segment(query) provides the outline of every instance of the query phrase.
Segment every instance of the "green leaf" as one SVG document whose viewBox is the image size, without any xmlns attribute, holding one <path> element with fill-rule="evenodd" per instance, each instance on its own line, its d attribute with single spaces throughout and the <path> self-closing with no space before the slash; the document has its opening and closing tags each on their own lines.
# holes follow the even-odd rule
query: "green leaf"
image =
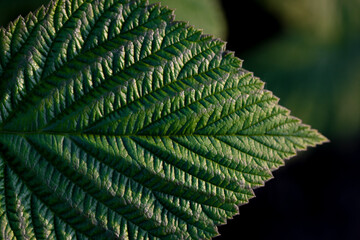
<svg viewBox="0 0 360 240">
<path fill-rule="evenodd" d="M 271 171 L 284 164 L 284 160 L 296 154 L 297 150 L 323 142 L 327 139 L 289 115 L 289 111 L 278 105 L 278 99 L 263 88 L 263 83 L 241 67 L 241 61 L 225 50 L 224 42 L 207 37 L 182 22 L 174 22 L 172 12 L 157 5 L 147 5 L 145 1 L 115 0 L 57 0 L 24 18 L 20 17 L 0 32 L 0 219 L 1 238 L 7 239 L 208 239 L 218 234 L 216 227 L 238 213 L 238 205 L 247 203 L 254 194 L 252 189 L 259 186 L 272 177 Z"/>
</svg>

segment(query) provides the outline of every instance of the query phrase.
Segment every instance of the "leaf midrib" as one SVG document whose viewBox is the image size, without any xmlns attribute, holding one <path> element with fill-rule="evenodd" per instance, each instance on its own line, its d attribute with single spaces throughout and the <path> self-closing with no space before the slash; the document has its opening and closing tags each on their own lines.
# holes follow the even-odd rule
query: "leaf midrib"
<svg viewBox="0 0 360 240">
<path fill-rule="evenodd" d="M 283 134 L 270 134 L 266 133 L 260 134 L 245 134 L 241 133 L 223 134 L 203 134 L 199 133 L 193 134 L 159 134 L 155 135 L 147 134 L 136 134 L 138 133 L 130 134 L 118 134 L 110 133 L 88 132 L 70 132 L 48 131 L 12 131 L 0 130 L 0 135 L 15 135 L 20 136 L 39 135 L 43 135 L 66 136 L 93 136 L 116 137 L 161 137 L 167 138 L 178 137 L 207 137 L 234 136 L 232 137 L 241 136 L 251 137 L 258 136 L 281 137 L 292 137 L 307 138 L 306 136 L 302 136 L 287 134 L 289 135 Z M 310 138 L 312 137 L 307 137 Z"/>
</svg>

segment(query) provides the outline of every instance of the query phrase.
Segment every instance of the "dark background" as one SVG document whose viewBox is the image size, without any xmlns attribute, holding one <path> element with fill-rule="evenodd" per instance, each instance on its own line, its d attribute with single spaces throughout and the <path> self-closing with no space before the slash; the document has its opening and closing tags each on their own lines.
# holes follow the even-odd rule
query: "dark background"
<svg viewBox="0 0 360 240">
<path fill-rule="evenodd" d="M 236 52 L 236 56 L 244 60 L 244 67 L 266 82 L 266 88 L 272 90 L 274 94 L 281 98 L 280 103 L 292 110 L 292 114 L 302 119 L 328 137 L 331 142 L 301 153 L 287 162 L 285 166 L 274 172 L 274 179 L 267 182 L 266 186 L 255 190 L 256 198 L 251 199 L 249 204 L 240 207 L 240 215 L 236 216 L 225 225 L 219 227 L 220 236 L 216 240 L 234 239 L 275 240 L 287 239 L 294 240 L 353 240 L 360 239 L 360 119 L 360 0 L 295 0 L 291 1 L 277 0 L 240 0 L 236 1 L 222 0 L 221 4 L 227 21 L 227 48 Z M 48 0 L 0 0 L 0 25 L 5 25 L 20 14 L 24 15 L 37 8 Z"/>
</svg>

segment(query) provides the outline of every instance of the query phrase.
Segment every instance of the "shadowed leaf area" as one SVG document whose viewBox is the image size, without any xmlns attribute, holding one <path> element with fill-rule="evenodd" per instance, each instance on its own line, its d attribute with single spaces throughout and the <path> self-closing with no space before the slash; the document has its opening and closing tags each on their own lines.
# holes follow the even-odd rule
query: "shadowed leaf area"
<svg viewBox="0 0 360 240">
<path fill-rule="evenodd" d="M 217 226 L 238 213 L 238 205 L 247 203 L 254 195 L 252 189 L 261 186 L 272 177 L 271 171 L 284 164 L 284 160 L 295 155 L 296 151 L 326 141 L 324 137 L 296 118 L 290 116 L 288 110 L 278 105 L 278 99 L 262 87 L 264 83 L 241 67 L 241 61 L 225 50 L 225 43 L 207 36 L 181 22 L 174 22 L 172 11 L 158 5 L 147 5 L 146 1 L 114 0 L 66 0 L 52 2 L 47 6 L 16 20 L 0 30 L 0 224 L 2 239 L 209 239 L 217 235 Z"/>
</svg>

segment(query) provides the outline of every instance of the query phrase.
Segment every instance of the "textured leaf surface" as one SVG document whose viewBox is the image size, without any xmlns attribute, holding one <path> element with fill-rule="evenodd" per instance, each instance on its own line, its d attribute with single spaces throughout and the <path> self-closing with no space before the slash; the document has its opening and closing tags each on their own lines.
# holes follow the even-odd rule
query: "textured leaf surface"
<svg viewBox="0 0 360 240">
<path fill-rule="evenodd" d="M 295 155 L 296 151 L 324 141 L 324 137 L 289 115 L 289 111 L 278 105 L 278 99 L 263 88 L 263 82 L 241 68 L 241 61 L 225 50 L 224 42 L 206 36 L 181 22 L 173 22 L 172 11 L 155 5 L 147 6 L 145 1 L 109 0 L 58 0 L 24 18 L 19 18 L 5 29 L 0 29 L 0 233 L 2 239 L 207 239 L 217 235 L 216 227 L 238 213 L 238 205 L 247 203 L 253 195 L 252 189 L 263 185 L 271 176 L 271 171 L 284 164 L 283 160 Z"/>
</svg>

